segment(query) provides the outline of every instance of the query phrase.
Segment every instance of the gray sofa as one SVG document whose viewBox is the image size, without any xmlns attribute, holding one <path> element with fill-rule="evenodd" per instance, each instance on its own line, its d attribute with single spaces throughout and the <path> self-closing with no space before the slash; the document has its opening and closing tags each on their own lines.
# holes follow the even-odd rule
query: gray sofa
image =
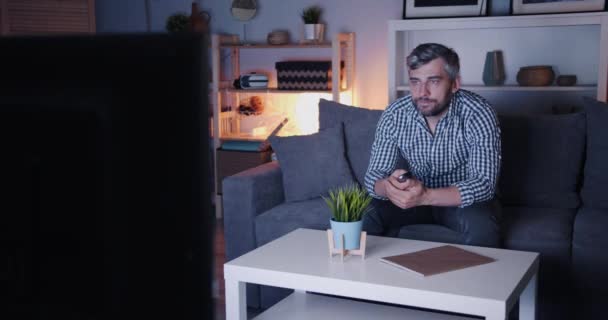
<svg viewBox="0 0 608 320">
<path fill-rule="evenodd" d="M 499 114 L 502 137 L 502 151 L 503 159 L 498 189 L 498 195 L 503 207 L 502 248 L 533 251 L 541 253 L 539 283 L 539 319 L 595 318 L 600 313 L 600 306 L 608 296 L 608 195 L 608 171 L 603 164 L 608 157 L 608 106 L 586 98 L 576 112 L 565 114 L 508 116 Z M 226 178 L 223 183 L 224 229 L 227 261 L 233 259 L 298 228 L 325 229 L 329 227 L 329 211 L 320 196 L 307 199 L 286 199 L 286 191 L 293 187 L 293 177 L 288 177 L 278 162 L 271 162 Z M 375 130 L 381 111 L 346 106 L 322 99 L 319 104 L 319 118 L 320 134 L 338 126 L 342 127 L 344 149 L 331 149 L 342 151 L 355 180 L 362 183 L 368 161 Z M 428 225 L 408 226 L 401 234 L 410 239 L 459 242 L 453 231 L 443 227 Z M 284 289 L 247 285 L 248 306 L 267 308 L 290 292 Z M 301 180 L 321 179 L 322 172 L 315 176 L 305 172 Z"/>
</svg>

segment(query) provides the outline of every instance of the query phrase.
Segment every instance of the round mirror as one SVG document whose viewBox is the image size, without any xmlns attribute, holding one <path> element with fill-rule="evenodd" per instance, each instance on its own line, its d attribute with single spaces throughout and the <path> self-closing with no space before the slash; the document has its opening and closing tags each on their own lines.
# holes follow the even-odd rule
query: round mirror
<svg viewBox="0 0 608 320">
<path fill-rule="evenodd" d="M 232 16 L 238 20 L 243 21 L 247 21 L 251 19 L 255 16 L 257 8 L 256 0 L 232 0 L 231 11 Z"/>
</svg>

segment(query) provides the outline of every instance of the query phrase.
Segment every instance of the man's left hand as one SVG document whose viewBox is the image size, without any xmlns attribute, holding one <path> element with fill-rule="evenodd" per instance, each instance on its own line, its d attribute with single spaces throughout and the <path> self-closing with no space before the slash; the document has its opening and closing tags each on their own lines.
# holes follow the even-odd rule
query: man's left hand
<svg viewBox="0 0 608 320">
<path fill-rule="evenodd" d="M 407 180 L 404 184 L 405 203 L 405 207 L 408 208 L 419 206 L 426 205 L 426 197 L 428 189 L 424 185 L 422 182 L 414 178 L 412 178 Z"/>
</svg>

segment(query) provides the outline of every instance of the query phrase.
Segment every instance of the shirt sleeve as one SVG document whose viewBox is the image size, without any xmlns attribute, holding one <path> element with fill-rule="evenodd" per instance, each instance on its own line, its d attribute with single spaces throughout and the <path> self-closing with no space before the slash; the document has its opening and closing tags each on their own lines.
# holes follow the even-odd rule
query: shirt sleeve
<svg viewBox="0 0 608 320">
<path fill-rule="evenodd" d="M 494 197 L 501 164 L 501 134 L 496 115 L 492 108 L 484 108 L 483 111 L 475 113 L 469 120 L 465 128 L 465 138 L 469 146 L 469 160 L 467 164 L 467 179 L 455 184 L 460 193 L 461 199 L 461 203 L 460 207 L 466 207 L 476 202 L 480 202 L 492 199 Z"/>
<path fill-rule="evenodd" d="M 374 188 L 376 181 L 388 177 L 395 169 L 396 163 L 398 159 L 398 148 L 395 137 L 396 129 L 395 118 L 388 108 L 382 115 L 380 119 L 376 130 L 375 139 L 372 145 L 370 160 L 366 174 L 364 183 L 367 190 L 370 195 L 377 199 L 387 200 L 388 198 L 379 196 L 374 192 Z"/>
</svg>

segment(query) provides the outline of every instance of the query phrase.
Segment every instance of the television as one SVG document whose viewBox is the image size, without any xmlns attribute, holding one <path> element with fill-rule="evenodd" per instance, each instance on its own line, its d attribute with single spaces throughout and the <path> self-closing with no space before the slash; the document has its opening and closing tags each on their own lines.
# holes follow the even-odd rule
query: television
<svg viewBox="0 0 608 320">
<path fill-rule="evenodd" d="M 169 319 L 208 319 L 214 314 L 211 295 L 213 222 L 208 177 L 210 173 L 208 113 L 207 35 L 186 33 L 177 35 L 159 34 L 122 34 L 0 38 L 0 131 L 2 199 L 0 205 L 7 238 L 7 266 L 6 279 L 11 319 L 142 319 L 153 316 Z"/>
</svg>

